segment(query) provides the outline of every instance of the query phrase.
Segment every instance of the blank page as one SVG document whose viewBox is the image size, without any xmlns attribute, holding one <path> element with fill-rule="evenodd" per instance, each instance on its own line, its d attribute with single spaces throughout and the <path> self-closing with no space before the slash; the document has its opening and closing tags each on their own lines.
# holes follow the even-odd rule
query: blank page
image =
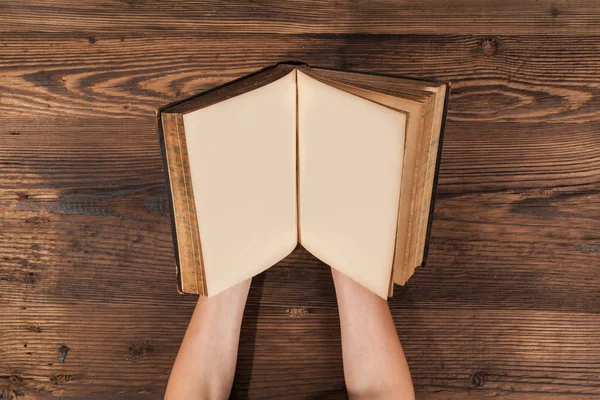
<svg viewBox="0 0 600 400">
<path fill-rule="evenodd" d="M 212 296 L 272 266 L 290 253 L 297 244 L 296 169 L 296 72 L 294 71 L 277 81 L 225 101 L 185 114 L 183 118 L 189 157 L 190 172 L 192 181 L 208 295 Z"/>
<path fill-rule="evenodd" d="M 327 264 L 343 273 L 383 298 L 387 298 L 391 275 L 396 234 L 406 122 L 405 114 L 324 84 L 298 71 L 298 123 L 300 242 L 307 250 Z"/>
<path fill-rule="evenodd" d="M 416 216 L 411 214 L 412 193 L 416 164 L 418 139 L 423 120 L 423 105 L 418 102 L 381 93 L 368 89 L 332 81 L 324 81 L 329 85 L 358 96 L 395 109 L 408 115 L 405 134 L 404 157 L 400 193 L 400 200 L 397 233 L 393 269 L 393 279 L 395 283 L 404 284 L 408 278 L 407 274 L 414 270 L 417 265 L 409 265 L 407 254 L 409 247 L 414 241 L 414 234 L 412 242 L 408 244 L 409 221 Z M 310 74 L 316 71 L 310 70 Z"/>
</svg>

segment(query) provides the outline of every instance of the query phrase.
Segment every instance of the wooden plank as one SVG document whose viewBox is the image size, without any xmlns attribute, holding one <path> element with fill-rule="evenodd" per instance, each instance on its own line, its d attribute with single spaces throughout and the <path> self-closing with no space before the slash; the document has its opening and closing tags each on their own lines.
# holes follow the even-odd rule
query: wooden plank
<svg viewBox="0 0 600 400">
<path fill-rule="evenodd" d="M 3 16 L 2 24 L 5 30 L 21 33 L 38 32 L 79 32 L 81 36 L 115 34 L 142 36 L 190 33 L 201 35 L 213 33 L 292 33 L 296 34 L 325 33 L 329 34 L 348 33 L 396 34 L 407 33 L 531 34 L 583 34 L 600 33 L 600 6 L 593 0 L 573 2 L 566 0 L 542 0 L 534 2 L 511 0 L 500 2 L 489 0 L 478 1 L 458 0 L 451 3 L 441 0 L 431 0 L 416 2 L 388 0 L 373 2 L 367 0 L 327 2 L 310 2 L 299 0 L 277 1 L 271 0 L 258 2 L 247 0 L 225 3 L 213 0 L 198 2 L 188 0 L 166 5 L 159 0 L 131 1 L 108 0 L 100 3 L 89 0 L 74 4 L 66 0 L 54 1 L 50 4 L 40 0 L 29 0 L 17 3 L 4 3 L 0 10 Z"/>
<path fill-rule="evenodd" d="M 450 121 L 446 126 L 438 193 L 444 194 L 506 190 L 520 190 L 532 194 L 548 194 L 563 188 L 578 191 L 597 190 L 600 167 L 598 149 L 600 149 L 600 125 L 596 123 L 580 124 L 558 123 L 554 124 L 538 123 L 478 122 L 479 123 Z M 482 101 L 487 101 L 485 96 L 481 96 Z"/>
<path fill-rule="evenodd" d="M 468 122 L 587 123 L 600 120 L 600 36 L 576 38 L 561 36 L 512 36 L 493 38 L 496 51 L 486 50 L 489 38 L 481 36 L 380 36 L 350 35 L 319 37 L 253 35 L 249 36 L 229 35 L 216 37 L 148 38 L 98 40 L 93 44 L 77 38 L 42 36 L 38 38 L 6 35 L 0 47 L 0 112 L 7 117 L 47 116 L 110 117 L 146 117 L 160 106 L 227 82 L 264 67 L 291 58 L 322 66 L 436 79 L 453 82 L 449 113 L 449 120 Z"/>
</svg>

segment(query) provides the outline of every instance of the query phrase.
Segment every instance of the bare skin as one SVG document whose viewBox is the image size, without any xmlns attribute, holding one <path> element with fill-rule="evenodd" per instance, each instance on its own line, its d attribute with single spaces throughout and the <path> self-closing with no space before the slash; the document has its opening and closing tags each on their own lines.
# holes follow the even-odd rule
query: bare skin
<svg viewBox="0 0 600 400">
<path fill-rule="evenodd" d="M 228 399 L 233 381 L 237 359 L 238 345 L 242 319 L 251 280 L 247 280 L 219 294 L 209 298 L 201 296 L 198 301 L 176 359 L 169 379 L 165 396 L 165 400 L 220 399 Z"/>
<path fill-rule="evenodd" d="M 341 332 L 344 374 L 348 395 L 351 400 L 374 399 L 414 399 L 414 392 L 410 372 L 386 301 L 338 271 L 332 268 L 332 273 L 334 281 L 339 311 Z"/>
<path fill-rule="evenodd" d="M 336 270 L 332 270 L 339 310 L 342 342 L 343 362 L 346 385 L 350 400 L 375 399 L 391 399 L 414 400 L 414 392 L 409 369 L 388 307 L 387 302 Z M 200 297 L 173 367 L 166 391 L 165 400 L 194 399 L 220 400 L 229 398 L 234 377 L 242 318 L 251 280 L 247 280 L 211 298 Z"/>
</svg>

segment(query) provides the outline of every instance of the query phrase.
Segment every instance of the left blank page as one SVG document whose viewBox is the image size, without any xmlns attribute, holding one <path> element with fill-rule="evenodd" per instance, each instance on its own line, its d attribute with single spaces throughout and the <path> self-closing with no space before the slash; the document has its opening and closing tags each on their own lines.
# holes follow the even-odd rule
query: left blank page
<svg viewBox="0 0 600 400">
<path fill-rule="evenodd" d="M 197 215 L 208 297 L 214 295 L 269 268 L 289 254 L 297 244 L 296 169 L 296 70 L 277 81 L 225 101 L 183 115 L 190 170 Z"/>
</svg>

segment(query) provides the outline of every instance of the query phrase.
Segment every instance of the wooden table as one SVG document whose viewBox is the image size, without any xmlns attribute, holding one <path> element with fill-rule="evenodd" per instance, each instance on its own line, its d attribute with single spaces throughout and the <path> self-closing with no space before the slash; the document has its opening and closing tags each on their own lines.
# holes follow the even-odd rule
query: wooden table
<svg viewBox="0 0 600 400">
<path fill-rule="evenodd" d="M 323 66 L 451 80 L 452 89 L 429 261 L 389 302 L 410 364 L 419 399 L 587 399 L 600 397 L 600 3 L 594 0 L 482 1 L 466 0 L 309 2 L 305 1 L 136 1 L 0 1 L 0 399 L 38 399 L 63 396 L 74 399 L 160 399 L 196 298 L 176 293 L 174 260 L 153 110 L 275 62 L 292 59 Z M 290 257 L 254 280 L 244 321 L 233 398 L 345 399 L 336 302 L 328 268 L 299 248 Z"/>
</svg>

